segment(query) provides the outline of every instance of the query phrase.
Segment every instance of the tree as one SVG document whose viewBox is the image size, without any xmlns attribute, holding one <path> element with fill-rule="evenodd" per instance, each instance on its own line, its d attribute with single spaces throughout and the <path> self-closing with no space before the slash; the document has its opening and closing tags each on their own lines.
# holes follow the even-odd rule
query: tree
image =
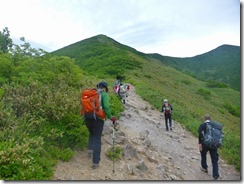
<svg viewBox="0 0 244 184">
<path fill-rule="evenodd" d="M 1 30 L 0 33 L 0 50 L 5 53 L 6 53 L 10 50 L 8 49 L 11 48 L 13 44 L 13 42 L 11 38 L 10 37 L 10 32 L 6 26 L 1 33 Z"/>
</svg>

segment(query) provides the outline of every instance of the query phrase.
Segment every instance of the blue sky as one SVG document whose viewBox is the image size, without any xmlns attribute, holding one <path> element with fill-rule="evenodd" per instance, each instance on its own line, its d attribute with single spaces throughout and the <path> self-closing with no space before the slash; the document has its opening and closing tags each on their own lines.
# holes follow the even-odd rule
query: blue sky
<svg viewBox="0 0 244 184">
<path fill-rule="evenodd" d="M 15 41 L 24 36 L 26 40 L 34 46 L 40 47 L 48 51 L 53 51 L 78 41 L 100 34 L 104 34 L 114 39 L 123 44 L 127 45 L 145 53 L 158 53 L 162 55 L 181 57 L 190 57 L 207 52 L 223 44 L 228 44 L 240 46 L 240 0 L 20 0 L 0 0 L 0 30 L 7 26 L 10 31 L 11 38 Z"/>
</svg>

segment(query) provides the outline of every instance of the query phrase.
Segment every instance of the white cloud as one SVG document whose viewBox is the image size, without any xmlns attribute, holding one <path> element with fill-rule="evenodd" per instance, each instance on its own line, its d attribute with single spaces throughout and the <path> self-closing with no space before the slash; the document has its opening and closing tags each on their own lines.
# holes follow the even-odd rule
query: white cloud
<svg viewBox="0 0 244 184">
<path fill-rule="evenodd" d="M 98 34 L 104 34 L 124 44 L 146 53 L 153 52 L 157 52 L 163 55 L 176 56 L 191 56 L 205 52 L 223 44 L 231 44 L 236 45 L 240 44 L 240 2 L 237 0 L 188 0 L 184 1 L 180 0 L 122 0 L 69 0 L 71 1 L 63 0 L 1 0 L 0 15 L 0 30 L 8 26 L 11 36 L 18 38 L 24 36 L 26 40 L 44 45 L 52 50 L 55 50 L 73 43 Z"/>
</svg>

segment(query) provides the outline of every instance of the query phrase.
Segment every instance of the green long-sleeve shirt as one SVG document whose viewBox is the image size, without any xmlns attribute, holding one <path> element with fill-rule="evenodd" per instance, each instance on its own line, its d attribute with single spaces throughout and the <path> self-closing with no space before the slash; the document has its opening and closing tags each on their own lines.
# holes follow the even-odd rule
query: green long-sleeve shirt
<svg viewBox="0 0 244 184">
<path fill-rule="evenodd" d="M 102 100 L 101 99 L 102 103 L 102 107 L 105 112 L 108 119 L 111 119 L 112 117 L 110 107 L 109 101 L 109 97 L 107 93 L 105 92 L 101 92 Z"/>
</svg>

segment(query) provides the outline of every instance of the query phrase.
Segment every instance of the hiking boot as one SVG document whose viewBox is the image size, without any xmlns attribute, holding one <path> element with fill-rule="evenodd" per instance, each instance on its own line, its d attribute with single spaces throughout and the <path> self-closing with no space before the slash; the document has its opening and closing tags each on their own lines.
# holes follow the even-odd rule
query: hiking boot
<svg viewBox="0 0 244 184">
<path fill-rule="evenodd" d="M 213 176 L 213 177 L 216 181 L 219 177 L 220 176 Z"/>
<path fill-rule="evenodd" d="M 94 164 L 93 162 L 92 167 L 93 169 L 97 169 L 99 166 L 99 164 Z"/>
<path fill-rule="evenodd" d="M 201 171 L 202 171 L 206 173 L 208 173 L 208 169 L 206 169 L 202 167 L 200 167 Z"/>
<path fill-rule="evenodd" d="M 170 127 L 171 132 L 172 131 L 172 127 Z"/>
</svg>

